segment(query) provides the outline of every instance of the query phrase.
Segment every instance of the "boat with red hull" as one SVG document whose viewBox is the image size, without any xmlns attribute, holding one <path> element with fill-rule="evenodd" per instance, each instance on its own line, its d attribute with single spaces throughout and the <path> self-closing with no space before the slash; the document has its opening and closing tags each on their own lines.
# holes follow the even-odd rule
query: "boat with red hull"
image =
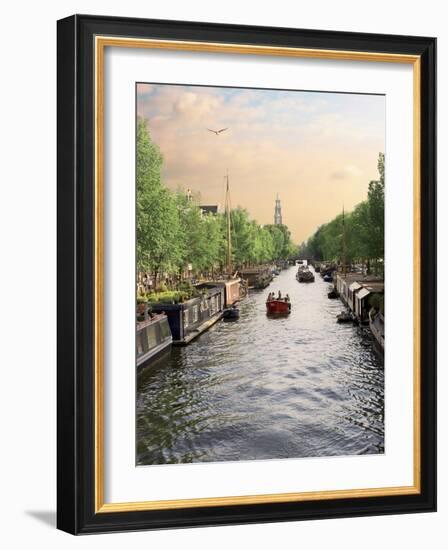
<svg viewBox="0 0 448 550">
<path fill-rule="evenodd" d="M 281 300 L 283 299 L 277 300 L 269 300 L 266 302 L 267 314 L 289 314 L 291 310 L 291 305 L 289 301 Z"/>
</svg>

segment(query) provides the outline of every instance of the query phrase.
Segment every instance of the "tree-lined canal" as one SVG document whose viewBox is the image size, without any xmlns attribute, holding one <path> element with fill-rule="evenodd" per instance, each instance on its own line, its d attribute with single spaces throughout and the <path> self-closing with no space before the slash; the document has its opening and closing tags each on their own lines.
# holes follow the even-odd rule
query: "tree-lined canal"
<svg viewBox="0 0 448 550">
<path fill-rule="evenodd" d="M 375 352 L 368 332 L 351 325 L 338 325 L 335 318 L 342 308 L 341 301 L 327 299 L 328 285 L 316 274 L 316 283 L 300 284 L 295 279 L 296 267 L 282 271 L 265 291 L 254 291 L 240 304 L 241 316 L 238 322 L 221 321 L 186 347 L 174 347 L 169 354 L 139 373 L 137 388 L 137 464 L 151 464 L 283 458 L 380 453 L 384 451 L 384 378 L 383 361 Z M 268 291 L 279 291 L 291 297 L 292 311 L 288 317 L 272 318 L 266 316 L 265 302 Z"/>
</svg>

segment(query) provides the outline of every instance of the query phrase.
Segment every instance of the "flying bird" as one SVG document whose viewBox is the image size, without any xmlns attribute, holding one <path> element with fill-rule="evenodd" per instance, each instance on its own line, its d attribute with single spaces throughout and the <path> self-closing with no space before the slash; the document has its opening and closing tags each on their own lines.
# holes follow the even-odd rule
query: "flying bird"
<svg viewBox="0 0 448 550">
<path fill-rule="evenodd" d="M 224 128 L 216 131 L 216 130 L 211 129 L 207 128 L 207 130 L 217 135 L 218 135 L 223 132 L 227 130 L 229 128 Z"/>
</svg>

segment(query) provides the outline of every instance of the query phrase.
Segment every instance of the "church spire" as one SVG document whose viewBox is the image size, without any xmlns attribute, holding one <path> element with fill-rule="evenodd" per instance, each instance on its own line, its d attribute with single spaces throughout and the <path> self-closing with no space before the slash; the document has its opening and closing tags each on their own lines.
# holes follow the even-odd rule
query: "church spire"
<svg viewBox="0 0 448 550">
<path fill-rule="evenodd" d="M 275 204 L 274 223 L 276 225 L 282 225 L 282 220 L 281 205 L 278 193 L 277 194 Z"/>
</svg>

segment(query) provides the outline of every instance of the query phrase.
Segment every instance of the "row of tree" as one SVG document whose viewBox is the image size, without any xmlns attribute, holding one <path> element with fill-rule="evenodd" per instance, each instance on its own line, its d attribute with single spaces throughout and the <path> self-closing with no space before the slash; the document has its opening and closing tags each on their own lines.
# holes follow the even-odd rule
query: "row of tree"
<svg viewBox="0 0 448 550">
<path fill-rule="evenodd" d="M 384 264 L 384 204 L 385 164 L 384 153 L 379 153 L 378 164 L 379 179 L 369 183 L 367 199 L 356 206 L 351 213 L 341 213 L 328 223 L 321 225 L 313 235 L 299 247 L 299 256 L 322 261 L 351 264 L 356 263 L 362 263 L 367 266 L 368 272 L 372 269 L 377 272 L 383 270 Z"/>
<path fill-rule="evenodd" d="M 173 192 L 162 183 L 161 172 L 163 161 L 159 148 L 151 139 L 145 119 L 139 119 L 137 129 L 137 164 L 136 168 L 137 200 L 137 267 L 140 272 L 150 272 L 156 280 L 163 273 L 175 274 L 182 273 L 190 265 L 193 272 L 197 274 L 223 269 L 226 256 L 226 220 L 224 214 L 202 214 L 199 203 L 199 197 L 186 196 L 183 192 Z M 231 211 L 232 261 L 235 268 L 283 259 L 296 254 L 297 248 L 292 244 L 289 230 L 286 226 L 270 225 L 262 226 L 251 220 L 247 211 L 239 207 Z"/>
</svg>

